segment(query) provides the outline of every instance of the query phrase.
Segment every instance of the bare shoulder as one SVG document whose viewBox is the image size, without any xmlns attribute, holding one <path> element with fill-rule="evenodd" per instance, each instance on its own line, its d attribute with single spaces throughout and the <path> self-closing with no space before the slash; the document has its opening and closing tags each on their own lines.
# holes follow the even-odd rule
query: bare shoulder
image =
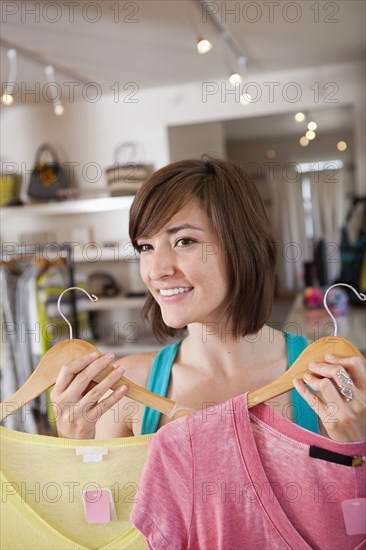
<svg viewBox="0 0 366 550">
<path fill-rule="evenodd" d="M 265 324 L 260 333 L 260 337 L 257 342 L 260 346 L 260 348 L 267 357 L 271 357 L 272 359 L 275 357 L 285 357 L 287 353 L 286 350 L 286 340 L 285 336 L 283 332 Z"/>
<path fill-rule="evenodd" d="M 158 352 L 146 352 L 144 353 L 134 354 L 121 358 L 114 362 L 114 366 L 122 366 L 125 370 L 124 376 L 134 382 L 141 386 L 146 387 L 153 362 Z"/>
</svg>

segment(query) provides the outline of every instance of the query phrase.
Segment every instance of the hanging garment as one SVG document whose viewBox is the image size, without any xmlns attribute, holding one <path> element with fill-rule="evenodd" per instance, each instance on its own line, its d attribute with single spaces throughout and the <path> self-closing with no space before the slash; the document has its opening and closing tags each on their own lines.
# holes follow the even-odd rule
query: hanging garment
<svg viewBox="0 0 366 550">
<path fill-rule="evenodd" d="M 129 518 L 132 506 L 136 499 L 137 487 L 147 452 L 147 445 L 151 436 L 143 436 L 102 440 L 74 440 L 22 433 L 0 427 L 1 449 L 1 548 L 9 550 L 36 550 L 135 549 L 147 549 L 145 539 L 133 526 Z M 83 500 L 82 491 L 89 491 Z M 98 523 L 107 520 L 110 513 L 110 522 Z M 113 504 L 109 505 L 108 496 Z M 102 462 L 93 462 L 99 458 Z M 87 523 L 91 520 L 96 523 Z"/>
<path fill-rule="evenodd" d="M 365 548 L 365 480 L 366 443 L 340 443 L 303 429 L 277 413 L 269 406 L 261 404 L 248 411 L 246 394 L 224 403 L 179 419 L 161 428 L 150 441 L 148 458 L 139 484 L 138 498 L 130 518 L 139 531 L 146 537 L 149 547 L 169 550 L 186 549 L 255 550 L 313 549 L 340 550 Z M 360 455 L 358 467 L 342 465 L 328 460 L 335 457 L 331 452 L 349 456 Z M 343 506 L 352 508 L 347 529 L 343 513 Z M 316 456 L 325 452 L 326 460 L 313 457 L 315 446 Z M 361 514 L 355 527 L 356 512 Z"/>
<path fill-rule="evenodd" d="M 181 341 L 181 339 L 174 344 L 167 346 L 160 350 L 156 356 L 151 369 L 147 388 L 148 390 L 165 397 L 167 394 L 172 369 Z M 319 433 L 318 417 L 296 390 L 292 390 L 291 395 L 295 423 L 315 433 Z M 308 343 L 305 337 L 283 332 L 286 341 L 286 345 L 288 361 L 288 369 L 305 348 L 307 347 Z M 144 410 L 141 433 L 146 434 L 155 433 L 158 429 L 161 413 L 149 407 L 145 407 Z"/>
<path fill-rule="evenodd" d="M 28 378 L 32 371 L 31 357 L 28 356 L 29 351 L 28 346 L 27 337 L 32 338 L 27 332 L 31 329 L 26 317 L 25 311 L 28 306 L 27 300 L 19 303 L 18 294 L 22 290 L 19 286 L 19 281 L 23 282 L 25 278 L 20 278 L 19 275 L 5 268 L 1 268 L 0 272 L 2 295 L 2 354 L 0 396 L 2 401 L 14 393 L 24 382 Z M 5 420 L 6 426 L 13 429 L 21 430 L 25 430 L 31 433 L 38 433 L 33 411 L 30 407 L 26 416 L 19 411 Z M 29 269 L 24 272 L 28 279 Z M 22 309 L 22 313 L 20 313 L 20 305 Z M 34 339 L 37 336 L 33 334 Z"/>
<path fill-rule="evenodd" d="M 53 342 L 50 337 L 56 325 L 45 313 L 47 305 L 46 299 L 49 293 L 49 284 L 55 281 L 63 284 L 62 288 L 58 288 L 56 300 L 68 281 L 69 272 L 65 262 L 46 262 L 48 268 L 43 271 L 43 262 L 35 255 L 34 259 L 28 258 L 26 254 L 6 263 L 0 267 L 1 291 L 3 306 L 2 311 L 3 329 L 2 334 L 1 397 L 1 401 L 5 400 L 24 384 L 33 372 L 41 357 L 49 348 Z M 44 424 L 48 428 L 45 414 L 51 410 L 46 392 L 27 405 L 26 411 L 18 412 L 4 420 L 5 427 L 31 433 L 38 433 L 40 426 Z M 62 328 L 67 329 L 66 324 L 62 322 Z"/>
<path fill-rule="evenodd" d="M 41 351 L 40 346 L 37 346 L 40 340 L 39 319 L 33 316 L 36 304 L 31 304 L 30 295 L 30 286 L 35 286 L 38 273 L 38 266 L 35 264 L 26 265 L 22 273 L 18 276 L 15 300 L 16 317 L 19 328 L 19 335 L 17 341 L 20 350 L 21 358 L 19 364 L 15 366 L 20 372 L 19 382 L 22 386 L 32 373 L 36 364 L 40 360 Z M 33 357 L 33 347 L 38 347 L 38 353 Z"/>
</svg>

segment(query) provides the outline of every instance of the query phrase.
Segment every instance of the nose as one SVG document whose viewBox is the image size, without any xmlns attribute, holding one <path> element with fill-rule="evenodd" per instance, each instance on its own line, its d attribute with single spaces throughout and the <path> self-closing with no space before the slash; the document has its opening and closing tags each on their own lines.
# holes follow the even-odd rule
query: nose
<svg viewBox="0 0 366 550">
<path fill-rule="evenodd" d="M 173 253 L 170 249 L 166 248 L 157 248 L 151 253 L 149 260 L 148 273 L 150 280 L 158 280 L 162 278 L 174 275 L 175 269 Z"/>
</svg>

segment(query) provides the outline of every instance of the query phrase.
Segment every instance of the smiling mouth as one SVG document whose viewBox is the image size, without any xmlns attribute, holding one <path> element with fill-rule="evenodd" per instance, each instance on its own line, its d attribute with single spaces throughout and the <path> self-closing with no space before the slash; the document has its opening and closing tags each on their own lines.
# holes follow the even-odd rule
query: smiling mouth
<svg viewBox="0 0 366 550">
<path fill-rule="evenodd" d="M 176 287 L 178 288 L 164 289 L 160 289 L 160 291 L 159 291 L 162 296 L 171 296 L 175 295 L 182 294 L 189 291 L 193 289 L 193 287 Z"/>
</svg>

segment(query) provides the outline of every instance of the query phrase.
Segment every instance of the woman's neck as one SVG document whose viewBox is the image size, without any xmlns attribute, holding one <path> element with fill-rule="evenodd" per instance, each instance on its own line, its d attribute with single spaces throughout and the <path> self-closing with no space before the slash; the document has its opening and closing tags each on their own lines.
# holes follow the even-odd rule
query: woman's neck
<svg viewBox="0 0 366 550">
<path fill-rule="evenodd" d="M 265 324 L 258 333 L 236 338 L 231 331 L 220 329 L 219 325 L 205 325 L 196 323 L 189 326 L 189 333 L 181 345 L 180 359 L 187 364 L 199 365 L 200 370 L 206 369 L 211 372 L 215 371 L 229 377 L 239 368 L 247 368 L 251 370 L 261 364 L 278 360 L 285 351 L 285 340 L 282 333 Z"/>
</svg>

